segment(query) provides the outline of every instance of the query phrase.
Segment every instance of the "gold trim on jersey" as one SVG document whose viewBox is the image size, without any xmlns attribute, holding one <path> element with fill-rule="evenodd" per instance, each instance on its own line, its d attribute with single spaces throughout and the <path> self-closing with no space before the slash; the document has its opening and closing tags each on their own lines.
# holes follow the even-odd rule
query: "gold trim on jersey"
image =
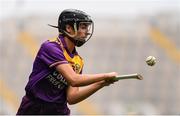
<svg viewBox="0 0 180 116">
<path fill-rule="evenodd" d="M 75 72 L 79 74 L 81 73 L 83 68 L 84 62 L 82 58 L 77 54 L 76 53 L 72 59 L 71 57 L 68 53 L 66 49 L 64 48 L 63 44 L 60 39 L 56 38 L 52 38 L 54 39 L 50 39 L 49 42 L 55 42 L 59 44 L 63 51 L 63 53 L 66 59 L 72 67 Z"/>
<path fill-rule="evenodd" d="M 76 73 L 80 73 L 82 70 L 84 63 L 82 58 L 78 55 L 74 55 L 74 57 L 72 58 L 70 57 L 66 50 L 63 51 L 65 52 L 63 52 L 66 59 L 71 65 L 73 69 Z"/>
</svg>

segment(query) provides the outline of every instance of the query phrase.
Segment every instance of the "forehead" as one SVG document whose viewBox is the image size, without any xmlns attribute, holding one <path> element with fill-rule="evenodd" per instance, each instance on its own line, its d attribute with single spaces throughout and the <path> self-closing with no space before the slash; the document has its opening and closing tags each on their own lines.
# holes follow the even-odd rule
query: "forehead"
<svg viewBox="0 0 180 116">
<path fill-rule="evenodd" d="M 79 25 L 87 26 L 91 24 L 91 22 L 80 22 Z"/>
</svg>

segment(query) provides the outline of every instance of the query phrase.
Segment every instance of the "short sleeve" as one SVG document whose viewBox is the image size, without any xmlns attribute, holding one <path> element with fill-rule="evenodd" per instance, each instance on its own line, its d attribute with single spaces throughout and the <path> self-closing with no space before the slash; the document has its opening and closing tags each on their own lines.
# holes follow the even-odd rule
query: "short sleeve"
<svg viewBox="0 0 180 116">
<path fill-rule="evenodd" d="M 38 57 L 46 64 L 50 67 L 54 67 L 60 64 L 68 63 L 68 62 L 65 57 L 63 53 L 63 51 L 59 44 L 58 44 L 54 42 L 51 42 L 47 41 L 45 42 L 41 45 L 41 46 L 40 50 L 38 54 Z"/>
</svg>

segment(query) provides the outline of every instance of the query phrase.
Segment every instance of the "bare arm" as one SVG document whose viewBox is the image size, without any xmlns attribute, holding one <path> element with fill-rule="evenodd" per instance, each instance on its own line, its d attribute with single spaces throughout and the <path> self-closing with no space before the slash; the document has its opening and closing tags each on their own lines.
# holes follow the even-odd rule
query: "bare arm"
<svg viewBox="0 0 180 116">
<path fill-rule="evenodd" d="M 97 82 L 93 84 L 83 87 L 80 89 L 78 88 L 80 87 L 75 87 L 69 86 L 68 90 L 67 91 L 67 100 L 70 105 L 75 104 L 82 101 L 87 98 L 100 89 L 105 86 L 107 86 L 114 83 L 114 81 L 108 81 L 110 82 L 106 81 L 99 81 L 101 82 Z"/>
<path fill-rule="evenodd" d="M 104 80 L 109 80 L 113 78 L 118 74 L 114 72 L 110 73 L 93 74 L 85 75 L 76 74 L 72 68 L 69 64 L 60 64 L 62 65 L 58 65 L 56 68 L 57 71 L 61 73 L 66 80 L 71 86 L 76 87 L 90 85 L 90 84 Z"/>
</svg>

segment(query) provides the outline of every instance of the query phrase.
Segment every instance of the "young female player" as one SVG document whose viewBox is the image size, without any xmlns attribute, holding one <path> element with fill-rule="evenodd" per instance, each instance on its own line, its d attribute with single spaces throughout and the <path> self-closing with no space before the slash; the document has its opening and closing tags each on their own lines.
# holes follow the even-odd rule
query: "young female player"
<svg viewBox="0 0 180 116">
<path fill-rule="evenodd" d="M 20 106 L 18 110 L 17 115 L 36 114 L 50 114 L 69 115 L 70 111 L 67 104 L 75 104 L 85 99 L 103 87 L 114 83 L 115 81 L 112 79 L 118 74 L 114 72 L 109 73 L 93 74 L 82 74 L 83 64 L 83 59 L 79 55 L 76 50 L 75 46 L 79 47 L 89 40 L 92 35 L 93 31 L 93 22 L 89 16 L 85 13 L 81 11 L 73 9 L 67 9 L 62 12 L 59 17 L 58 22 L 58 26 L 52 26 L 58 28 L 59 32 L 58 37 L 44 42 L 41 46 L 38 52 L 33 65 L 33 69 L 29 77 L 29 80 L 25 88 L 26 94 L 23 98 Z M 80 90 L 79 87 L 84 86 L 84 89 Z"/>
</svg>

